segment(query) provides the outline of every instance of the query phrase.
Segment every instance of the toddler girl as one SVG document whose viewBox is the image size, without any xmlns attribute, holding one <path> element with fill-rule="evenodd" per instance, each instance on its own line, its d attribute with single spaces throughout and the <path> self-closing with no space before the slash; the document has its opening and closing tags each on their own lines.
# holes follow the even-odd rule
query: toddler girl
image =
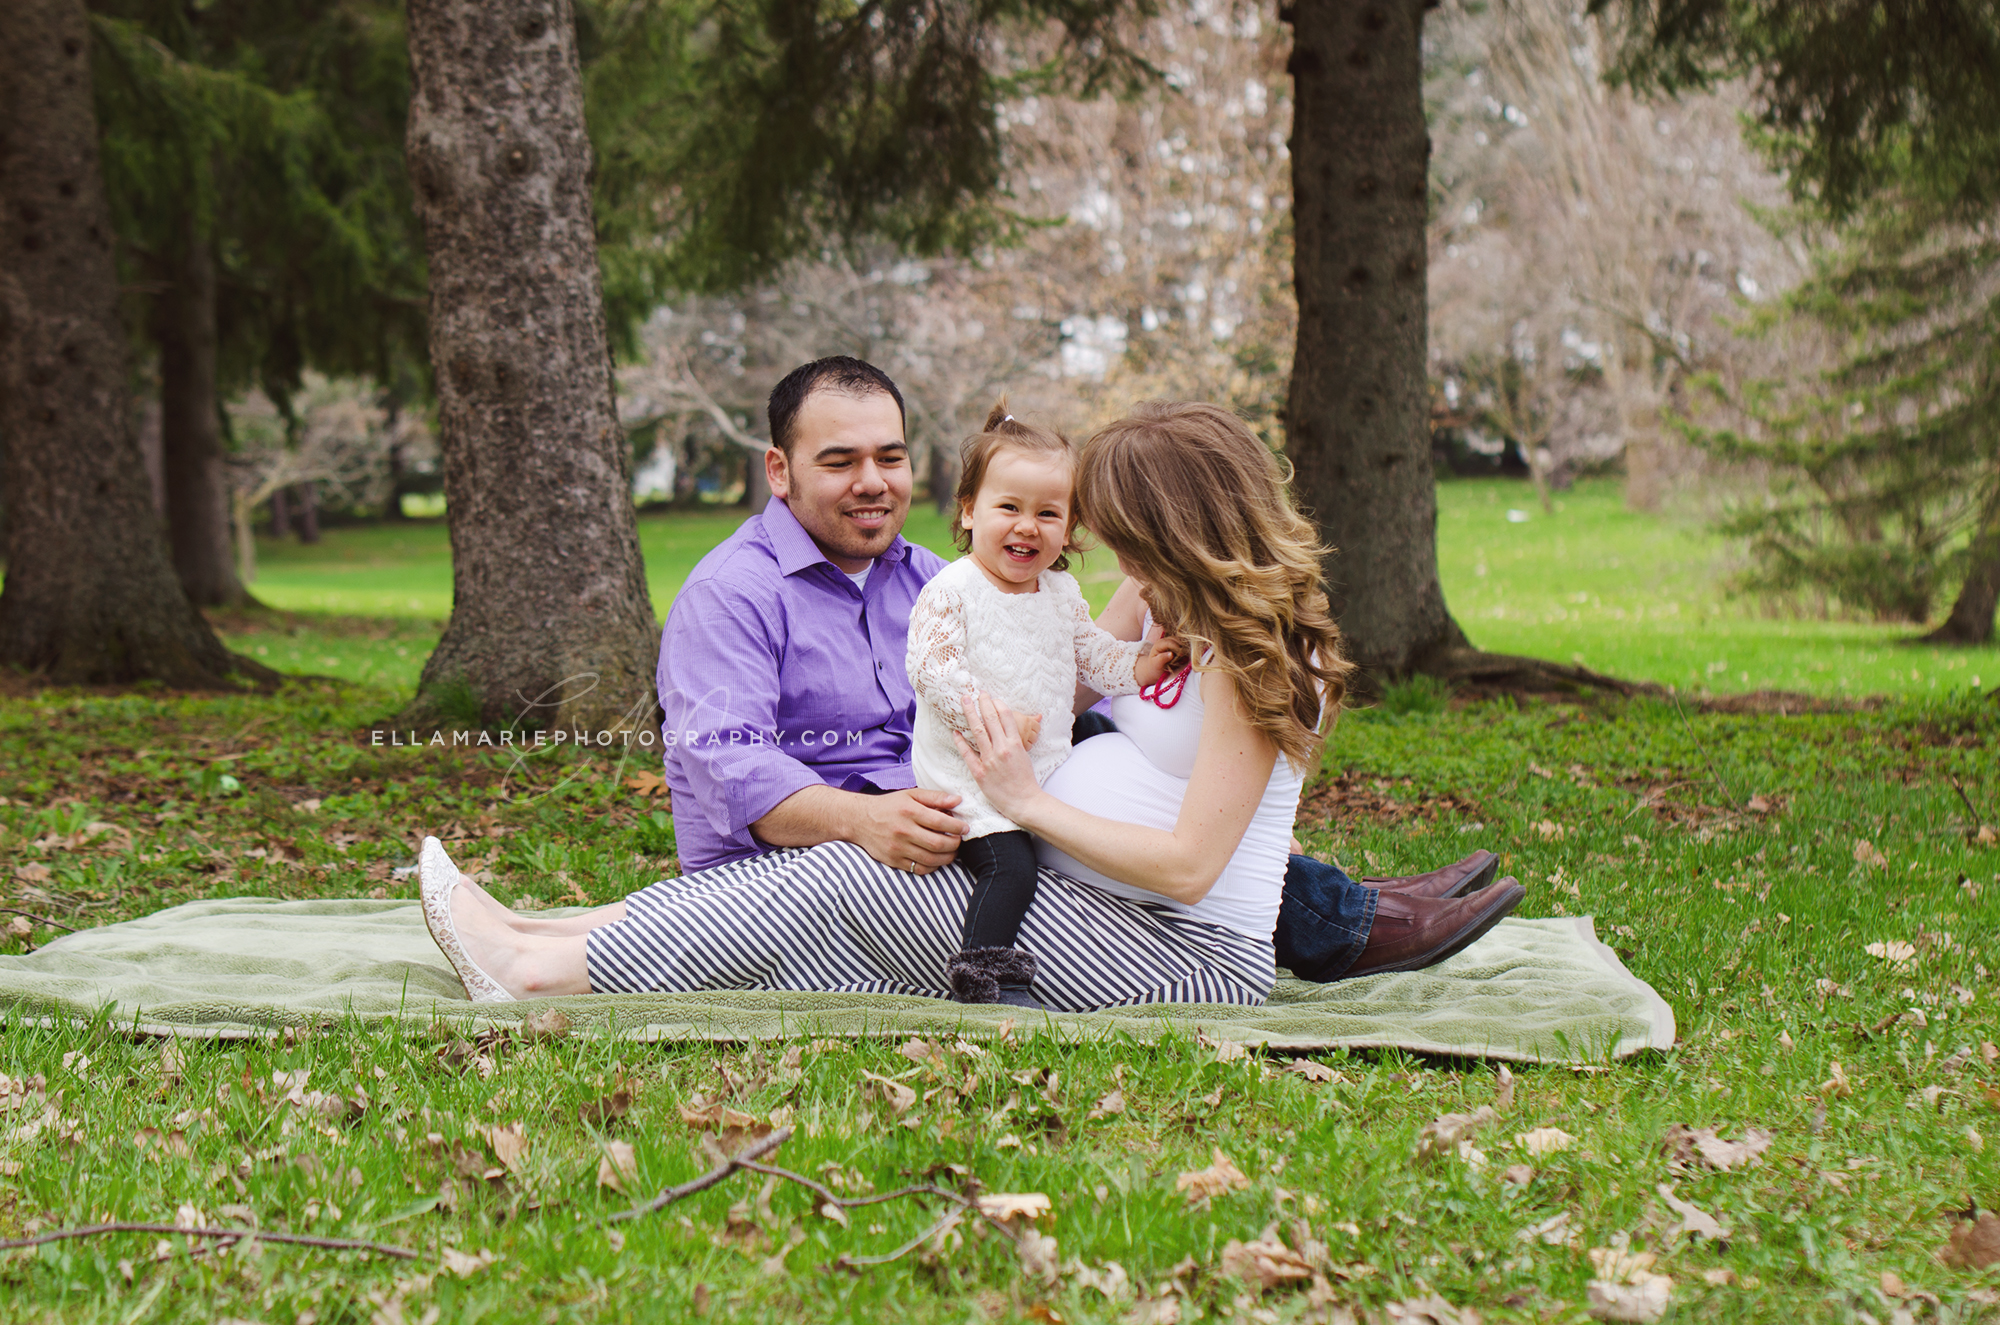
<svg viewBox="0 0 2000 1325">
<path fill-rule="evenodd" d="M 989 414 L 984 430 L 963 445 L 954 542 L 968 554 L 931 579 L 914 605 L 909 623 L 908 672 L 918 699 L 912 761 L 917 786 L 958 794 L 963 799 L 953 813 L 968 824 L 957 858 L 975 879 L 959 953 L 947 966 L 957 1001 L 1040 1006 L 1028 988 L 1034 976 L 1033 957 L 1013 946 L 1037 888 L 1033 840 L 985 801 L 953 743 L 969 729 L 963 706 L 969 692 L 991 695 L 1022 715 L 1021 734 L 1038 779 L 1045 779 L 1070 753 L 1072 705 L 1078 680 L 1104 696 L 1130 694 L 1163 678 L 1175 647 L 1172 642 L 1122 642 L 1093 624 L 1079 586 L 1067 570 L 1067 554 L 1076 551 L 1072 493 L 1075 452 L 1061 434 L 1015 420 L 1001 403 Z"/>
</svg>

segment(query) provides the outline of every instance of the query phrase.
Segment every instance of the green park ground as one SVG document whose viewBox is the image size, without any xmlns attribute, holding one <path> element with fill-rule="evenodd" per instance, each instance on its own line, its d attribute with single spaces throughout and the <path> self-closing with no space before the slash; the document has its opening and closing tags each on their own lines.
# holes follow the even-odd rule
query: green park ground
<svg viewBox="0 0 2000 1325">
<path fill-rule="evenodd" d="M 1306 845 L 1366 873 L 1414 872 L 1486 844 L 1529 889 L 1523 916 L 1582 915 L 1675 1009 L 1679 1043 L 1616 1065 L 1514 1066 L 1378 1052 L 1272 1056 L 1185 1033 L 1154 1042 L 1064 1042 L 1029 1025 L 981 1043 L 636 1044 L 575 1036 L 407 1037 L 343 1025 L 267 1041 L 167 1046 L 97 1025 L 7 1024 L 0 1038 L 0 1240 L 99 1221 L 202 1221 L 406 1246 L 416 1260 L 262 1241 L 199 1252 L 183 1237 L 116 1233 L 0 1257 L 0 1321 L 534 1322 L 667 1320 L 977 1322 L 1582 1321 L 1613 1249 L 1653 1258 L 1626 1287 L 1664 1292 L 1664 1321 L 1877 1322 L 2000 1318 L 2000 1273 L 1939 1254 L 2000 1200 L 2000 845 L 2000 651 L 1910 648 L 1907 628 L 1767 617 L 1724 592 L 1729 554 L 1695 520 L 1627 514 L 1612 484 L 1581 484 L 1545 514 L 1522 485 L 1462 481 L 1441 487 L 1440 547 L 1448 602 L 1476 643 L 1674 686 L 1670 699 L 1466 702 L 1414 685 L 1342 716 L 1300 815 Z M 68 927 L 104 924 L 202 897 L 413 896 L 393 873 L 436 831 L 505 898 L 604 903 L 677 868 L 670 821 L 633 763 L 568 751 L 518 767 L 491 755 L 371 749 L 364 731 L 406 699 L 450 601 L 448 548 L 440 524 L 330 531 L 318 547 L 264 544 L 256 594 L 286 614 L 233 623 L 231 645 L 304 679 L 272 697 L 13 690 L 0 712 L 0 902 L 25 922 L 0 948 L 17 954 Z M 708 1168 L 687 1115 L 715 1104 L 797 1128 L 774 1161 L 846 1197 L 927 1182 L 1049 1198 L 1032 1243 L 965 1226 L 879 1266 L 859 1263 L 917 1240 L 949 1207 L 923 1196 L 834 1211 L 803 1186 L 740 1174 L 653 1215 L 613 1225 L 606 1216 Z M 739 517 L 718 513 L 641 520 L 656 608 Z M 1839 702 L 1784 714 L 1712 711 L 1704 695 L 1779 689 Z M 1486 1106 L 1472 1153 L 1418 1157 L 1424 1127 Z M 911 534 L 945 550 L 943 522 L 920 512 Z M 1089 558 L 1081 576 L 1100 602 L 1113 584 Z"/>
</svg>

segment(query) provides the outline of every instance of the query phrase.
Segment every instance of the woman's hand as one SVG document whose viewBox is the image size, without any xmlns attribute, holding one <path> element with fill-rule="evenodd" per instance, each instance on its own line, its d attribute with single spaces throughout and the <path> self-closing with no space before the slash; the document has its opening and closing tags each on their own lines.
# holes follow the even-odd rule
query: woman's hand
<svg viewBox="0 0 2000 1325">
<path fill-rule="evenodd" d="M 970 730 L 970 740 L 954 732 L 953 739 L 964 762 L 990 804 L 1020 825 L 1023 811 L 1042 794 L 1014 714 L 1005 703 L 987 696 L 967 693 L 963 706 Z"/>
</svg>

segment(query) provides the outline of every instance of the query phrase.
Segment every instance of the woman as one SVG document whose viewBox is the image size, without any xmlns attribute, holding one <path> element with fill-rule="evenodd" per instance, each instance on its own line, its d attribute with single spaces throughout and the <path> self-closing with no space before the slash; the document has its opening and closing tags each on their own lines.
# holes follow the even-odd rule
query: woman
<svg viewBox="0 0 2000 1325">
<path fill-rule="evenodd" d="M 1039 787 L 1023 754 L 1014 715 L 982 698 L 968 702 L 973 737 L 961 751 L 990 803 L 1036 835 L 1043 872 L 1019 941 L 1038 958 L 1031 990 L 1042 1005 L 1062 1012 L 1150 1002 L 1262 1003 L 1274 982 L 1273 936 L 1300 790 L 1317 754 L 1323 715 L 1337 711 L 1348 671 L 1326 603 L 1312 528 L 1289 504 L 1274 457 L 1230 412 L 1209 404 L 1147 404 L 1093 437 L 1080 458 L 1077 499 L 1084 521 L 1113 552 L 1128 577 L 1102 621 L 1115 634 L 1138 639 L 1154 617 L 1187 643 L 1198 663 L 1148 694 L 1112 701 L 1117 732 L 1089 739 Z M 556 921 L 519 917 L 458 874 L 433 838 L 419 861 L 427 922 L 476 1002 L 569 993 L 764 988 L 949 996 L 945 965 L 956 953 L 971 879 L 955 865 L 920 876 L 886 867 L 847 842 L 780 851 L 655 884 L 609 907 Z M 1444 958 L 1484 932 L 1519 901 L 1523 891 L 1512 880 L 1452 901 L 1383 895 L 1382 910 L 1400 928 L 1393 958 L 1361 969 L 1404 969 Z"/>
</svg>

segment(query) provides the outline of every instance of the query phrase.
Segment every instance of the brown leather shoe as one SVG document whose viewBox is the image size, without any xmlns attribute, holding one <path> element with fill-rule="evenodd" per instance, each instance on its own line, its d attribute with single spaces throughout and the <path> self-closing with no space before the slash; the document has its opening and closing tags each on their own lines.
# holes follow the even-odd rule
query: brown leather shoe
<svg viewBox="0 0 2000 1325">
<path fill-rule="evenodd" d="M 1342 978 L 1427 968 L 1451 957 L 1481 937 L 1519 904 L 1526 892 L 1513 878 L 1503 878 L 1491 887 L 1470 896 L 1446 900 L 1418 898 L 1387 891 L 1381 893 L 1375 918 L 1364 950 Z"/>
<path fill-rule="evenodd" d="M 1369 877 L 1358 880 L 1363 886 L 1404 895 L 1437 899 L 1453 898 L 1481 890 L 1491 883 L 1497 872 L 1499 858 L 1494 853 L 1481 849 L 1451 865 L 1419 875 L 1377 878 Z"/>
</svg>

